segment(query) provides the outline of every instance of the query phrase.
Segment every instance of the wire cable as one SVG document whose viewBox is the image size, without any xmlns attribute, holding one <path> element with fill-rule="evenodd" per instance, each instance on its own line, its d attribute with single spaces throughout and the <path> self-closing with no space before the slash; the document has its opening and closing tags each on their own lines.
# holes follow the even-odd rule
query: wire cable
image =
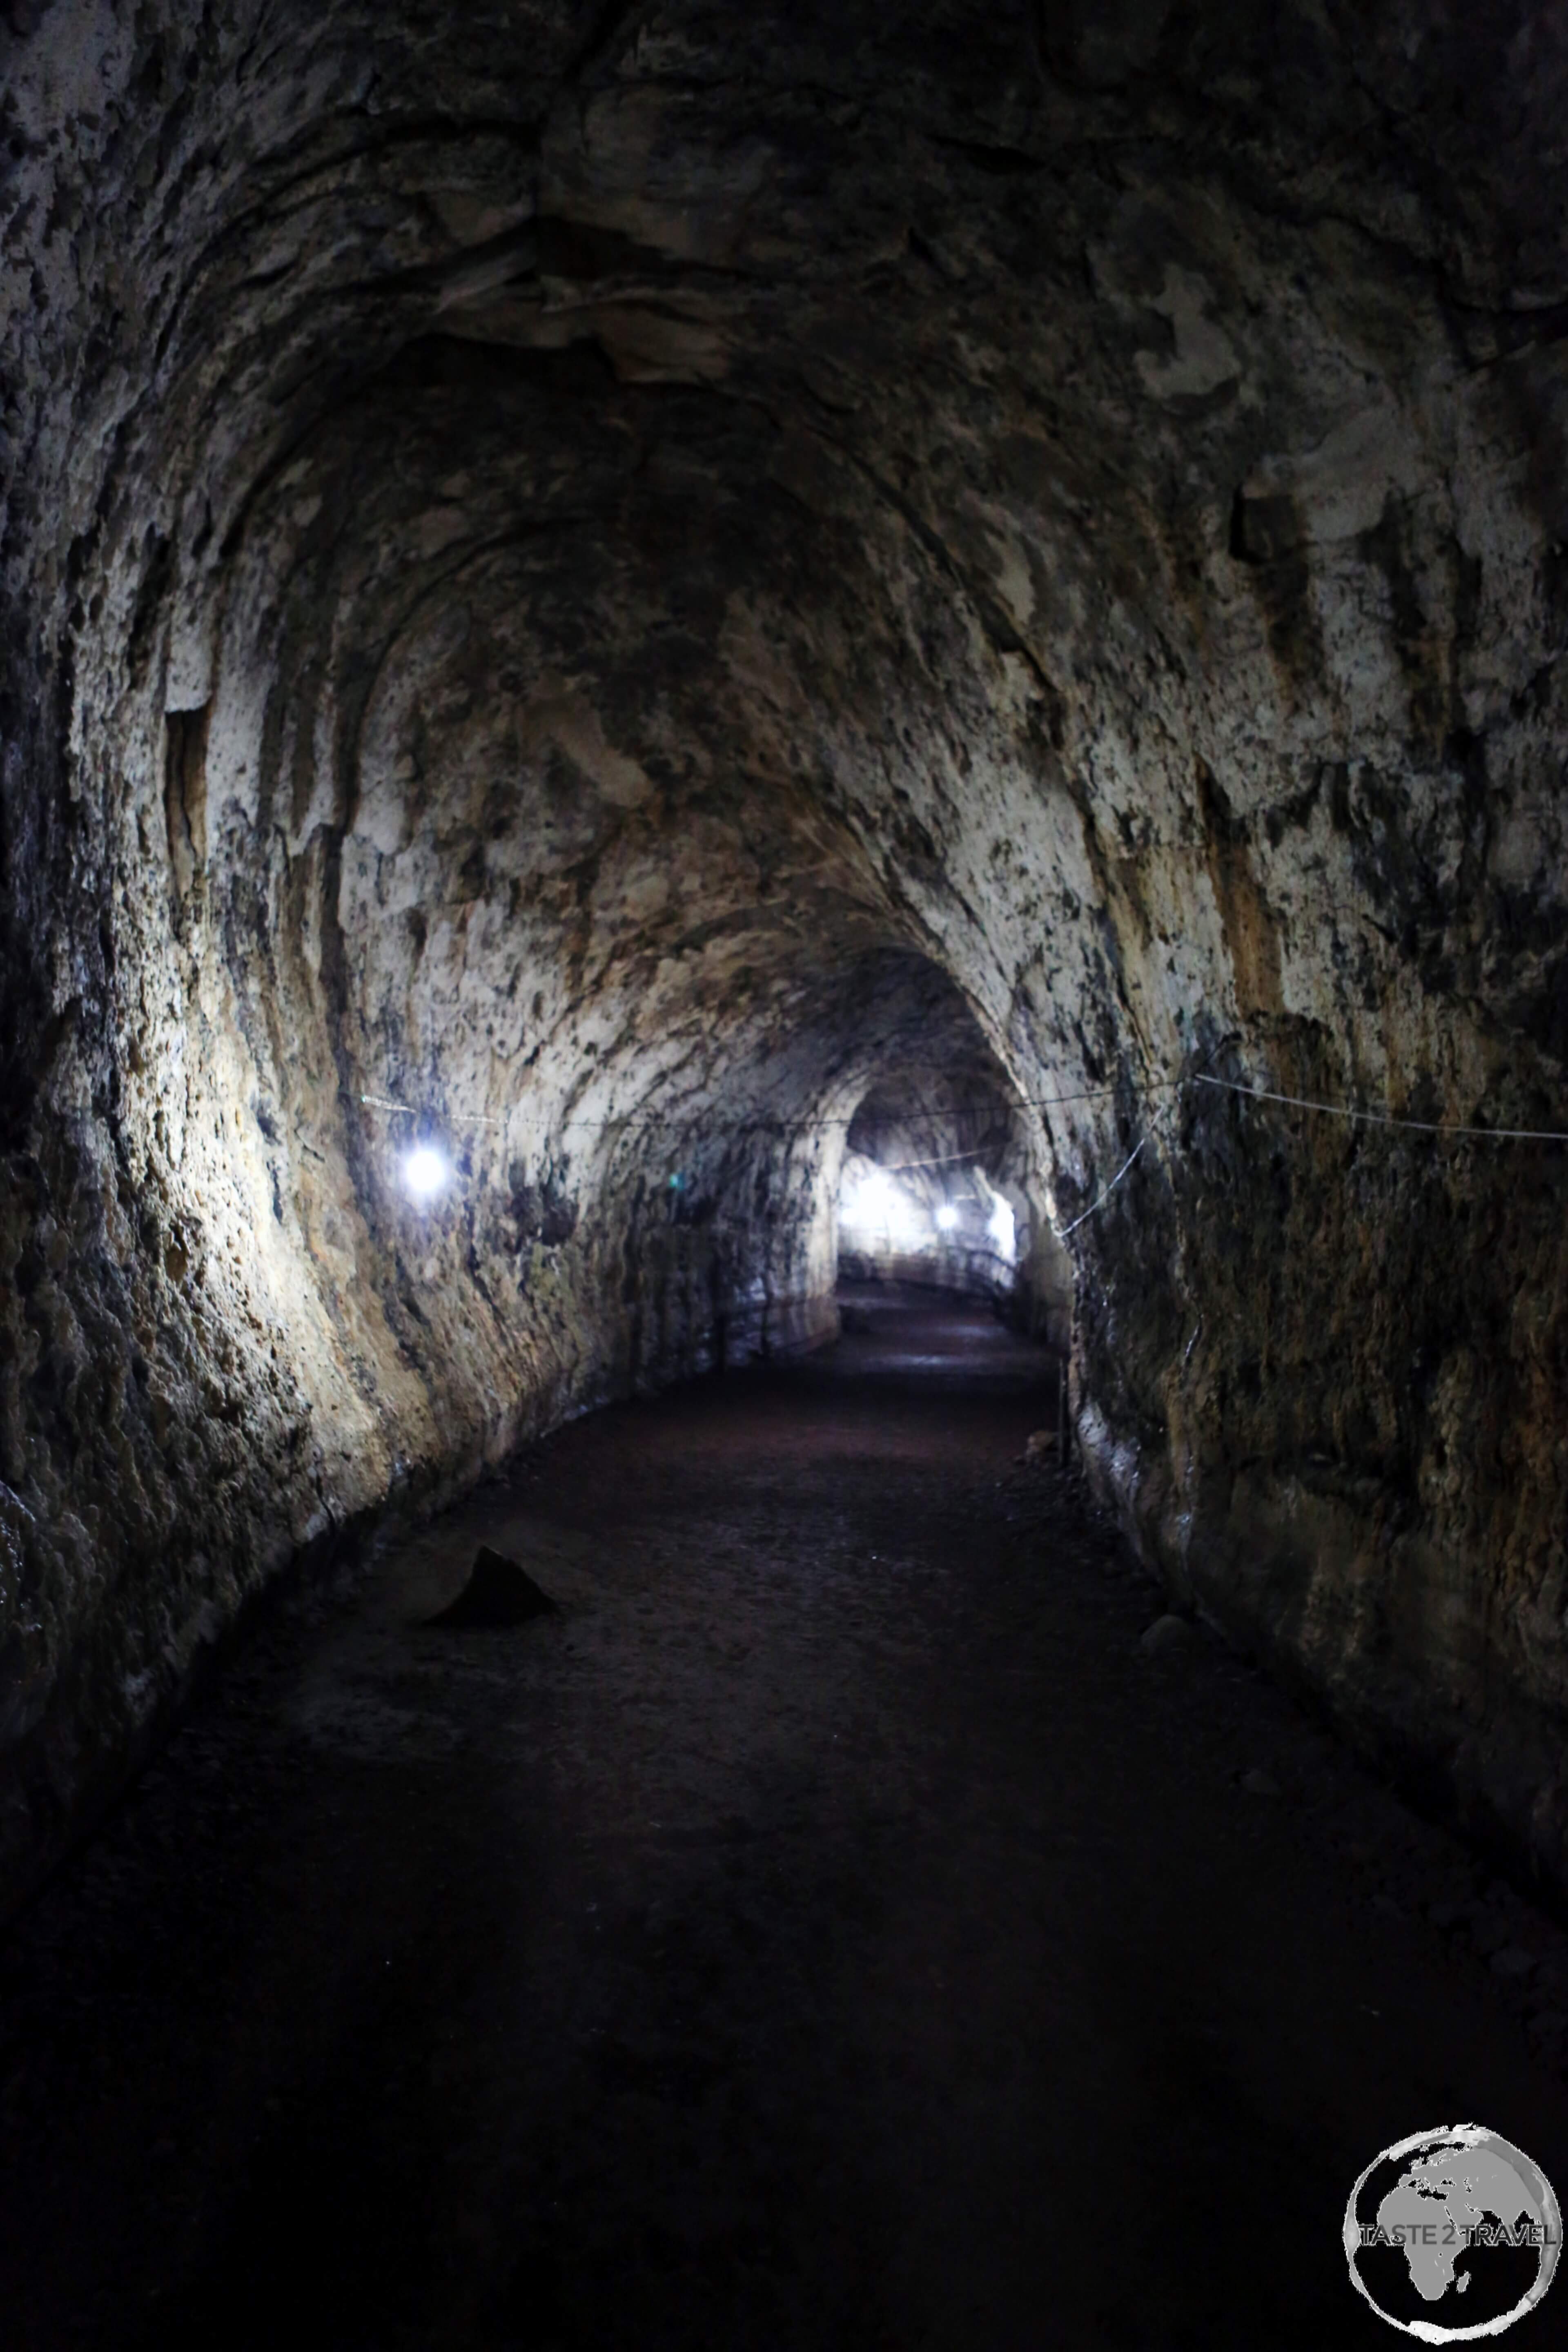
<svg viewBox="0 0 1568 2352">
<path fill-rule="evenodd" d="M 1256 1100 L 1265 1100 L 1366 1123 L 1439 1135 L 1450 1135 L 1492 1140 L 1532 1140 L 1568 1142 L 1568 1131 L 1482 1127 L 1452 1123 L 1426 1121 L 1246 1086 L 1199 1072 L 1194 1081 Z"/>
</svg>

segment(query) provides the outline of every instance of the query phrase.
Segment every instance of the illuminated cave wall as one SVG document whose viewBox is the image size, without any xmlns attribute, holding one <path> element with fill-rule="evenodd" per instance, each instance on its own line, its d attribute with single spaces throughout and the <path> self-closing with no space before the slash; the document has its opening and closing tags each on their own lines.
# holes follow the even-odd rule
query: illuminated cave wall
<svg viewBox="0 0 1568 2352">
<path fill-rule="evenodd" d="M 398 1497 L 438 1497 L 530 1430 L 628 1385 L 828 1331 L 843 1121 L 962 1004 L 1017 1100 L 1040 1213 L 1070 1236 L 1077 1424 L 1098 1480 L 1171 1582 L 1556 1883 L 1568 1879 L 1564 1152 L 1359 1126 L 1198 1086 L 1198 1075 L 1442 1123 L 1555 1130 L 1568 1124 L 1568 937 L 1563 913 L 1568 263 L 1556 147 L 1568 100 L 1561 26 L 1525 6 L 1179 5 L 593 10 L 557 4 L 37 0 L 0 21 L 0 1874 L 19 1888 L 124 1769 L 213 1640 L 282 1563 Z M 407 1103 L 450 1148 L 453 1184 L 422 1209 L 398 1182 L 399 1119 L 363 1097 Z"/>
</svg>

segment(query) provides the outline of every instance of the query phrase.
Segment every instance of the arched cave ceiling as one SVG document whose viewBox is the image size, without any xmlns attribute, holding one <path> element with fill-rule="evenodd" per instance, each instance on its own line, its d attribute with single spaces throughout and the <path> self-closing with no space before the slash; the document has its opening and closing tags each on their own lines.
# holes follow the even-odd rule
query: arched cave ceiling
<svg viewBox="0 0 1568 2352">
<path fill-rule="evenodd" d="M 1170 1580 L 1561 1878 L 1566 1862 L 1563 1154 L 1363 1129 L 1205 1090 L 1197 1074 L 1463 1125 L 1568 1125 L 1563 867 L 1568 278 L 1561 149 L 1568 58 L 1560 11 L 1406 5 L 683 5 L 14 0 L 0 33 L 0 702 L 5 1202 L 0 1213 L 0 1724 L 10 1790 L 1 1867 L 18 1884 L 127 1760 L 212 1637 L 274 1568 L 401 1496 L 447 1493 L 530 1429 L 630 1383 L 819 1332 L 831 1320 L 832 1190 L 846 1123 L 879 1068 L 978 1034 L 1018 1096 L 1039 1207 L 1074 1228 L 1078 1423 L 1094 1470 Z M 447 1139 L 455 1182 L 428 1210 L 400 1192 L 395 1154 L 417 1123 Z"/>
</svg>

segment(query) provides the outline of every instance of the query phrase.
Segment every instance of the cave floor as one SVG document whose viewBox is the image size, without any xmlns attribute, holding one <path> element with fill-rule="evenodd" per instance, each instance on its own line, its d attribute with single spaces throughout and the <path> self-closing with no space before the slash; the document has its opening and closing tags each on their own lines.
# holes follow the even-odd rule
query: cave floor
<svg viewBox="0 0 1568 2352">
<path fill-rule="evenodd" d="M 818 1357 L 606 1411 L 563 1430 L 457 1512 L 393 1541 L 350 1584 L 296 1601 L 248 1644 L 120 1810 L 0 1947 L 0 2331 L 7 2347 L 1339 2347 L 1389 2340 L 1348 2284 L 1338 2233 L 1351 2181 L 1382 2146 L 1436 2123 L 1480 2119 L 1523 2147 L 1568 2189 L 1568 2095 L 1519 1985 L 1559 1967 L 1564 1940 L 1391 1797 L 1258 1675 L 1205 1634 L 1163 1662 L 1139 1646 L 1159 1600 L 1074 1479 L 1016 1463 L 1026 1433 L 1052 1416 L 1041 1358 L 975 1309 L 897 1293 Z M 417 1623 L 457 1588 L 480 1539 L 517 1556 L 561 1602 L 560 1616 L 505 1632 L 435 1632 Z M 1512 2340 L 1547 2342 L 1553 2297 Z"/>
</svg>

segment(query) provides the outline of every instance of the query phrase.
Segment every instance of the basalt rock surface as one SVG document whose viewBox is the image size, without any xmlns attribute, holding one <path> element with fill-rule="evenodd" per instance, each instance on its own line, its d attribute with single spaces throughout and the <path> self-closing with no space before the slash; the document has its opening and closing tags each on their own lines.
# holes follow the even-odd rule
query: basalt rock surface
<svg viewBox="0 0 1568 2352">
<path fill-rule="evenodd" d="M 832 1328 L 833 1206 L 847 1122 L 879 1075 L 973 1025 L 1013 1091 L 1029 1195 L 1075 1264 L 1077 1423 L 1096 1473 L 1173 1583 L 1559 1884 L 1568 1883 L 1568 1326 L 1563 1149 L 1365 1126 L 1224 1092 L 1212 1080 L 1487 1129 L 1568 1127 L 1563 651 L 1568 628 L 1568 270 L 1560 154 L 1568 59 L 1557 11 L 1415 0 L 757 5 L 35 0 L 0 24 L 0 1881 L 17 1890 L 127 1763 L 206 1647 L 282 1563 L 392 1501 L 448 1493 L 529 1432 L 612 1392 Z M 400 1186 L 398 1153 L 423 1134 L 447 1151 L 452 1181 L 425 1205 Z"/>
</svg>

